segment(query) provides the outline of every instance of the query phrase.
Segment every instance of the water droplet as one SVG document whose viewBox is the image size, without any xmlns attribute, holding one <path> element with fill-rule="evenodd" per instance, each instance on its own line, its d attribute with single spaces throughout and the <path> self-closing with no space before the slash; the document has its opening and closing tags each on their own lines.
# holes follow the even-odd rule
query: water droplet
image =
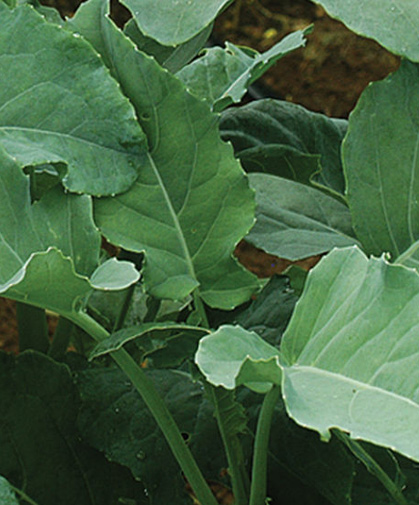
<svg viewBox="0 0 419 505">
<path fill-rule="evenodd" d="M 394 12 L 396 10 L 395 6 L 392 6 L 390 10 Z"/>
<path fill-rule="evenodd" d="M 120 411 L 120 409 L 119 408 L 115 408 L 115 413 L 119 413 Z"/>
<path fill-rule="evenodd" d="M 146 458 L 146 454 L 142 451 L 139 451 L 136 455 L 137 459 L 142 460 L 144 460 Z"/>
<path fill-rule="evenodd" d="M 74 31 L 73 36 L 76 38 L 80 38 L 81 37 L 79 33 L 75 32 Z"/>
</svg>

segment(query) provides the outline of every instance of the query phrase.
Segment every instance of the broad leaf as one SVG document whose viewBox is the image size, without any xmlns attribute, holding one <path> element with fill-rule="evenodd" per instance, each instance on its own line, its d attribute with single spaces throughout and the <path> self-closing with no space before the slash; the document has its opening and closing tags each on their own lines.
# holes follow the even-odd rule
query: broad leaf
<svg viewBox="0 0 419 505">
<path fill-rule="evenodd" d="M 92 206 L 90 196 L 66 194 L 58 187 L 51 188 L 39 201 L 32 204 L 29 188 L 29 177 L 24 175 L 18 165 L 8 156 L 0 150 L 0 244 L 0 252 L 2 260 L 0 264 L 0 291 L 3 296 L 53 310 L 62 314 L 69 314 L 79 309 L 81 301 L 93 288 L 102 289 L 121 289 L 137 281 L 139 276 L 131 263 L 112 260 L 104 263 L 96 271 L 99 261 L 100 235 L 92 220 Z"/>
<path fill-rule="evenodd" d="M 419 440 L 417 434 L 419 419 L 419 379 L 418 364 L 419 346 L 417 336 L 419 321 L 417 306 L 419 295 L 419 277 L 416 271 L 389 264 L 385 259 L 367 258 L 355 247 L 333 251 L 309 273 L 304 293 L 297 305 L 281 344 L 281 354 L 284 361 L 283 376 L 283 393 L 289 414 L 300 424 L 318 431 L 327 440 L 330 428 L 336 427 L 348 432 L 354 438 L 358 438 L 391 448 L 415 460 L 419 461 Z"/>
<path fill-rule="evenodd" d="M 347 207 L 332 197 L 325 194 L 319 190 L 293 181 L 270 175 L 253 173 L 249 175 L 251 186 L 256 192 L 256 223 L 246 238 L 247 241 L 271 254 L 291 260 L 296 260 L 330 251 L 335 247 L 343 247 L 356 244 L 351 224 L 351 216 Z"/>
<path fill-rule="evenodd" d="M 181 70 L 177 75 L 185 84 L 189 91 L 206 102 L 216 111 L 221 111 L 232 103 L 239 103 L 251 84 L 258 79 L 273 65 L 281 58 L 296 49 L 304 46 L 306 42 L 304 35 L 308 33 L 309 29 L 297 31 L 287 36 L 269 50 L 262 54 L 249 48 L 236 46 L 226 41 L 225 49 L 218 47 L 207 49 L 203 56 Z"/>
<path fill-rule="evenodd" d="M 349 2 L 345 0 L 313 0 L 314 2 L 323 6 L 331 16 L 339 19 L 347 25 L 354 32 L 374 39 L 390 51 L 405 57 L 413 61 L 419 62 L 418 28 L 419 24 L 419 5 L 417 0 L 353 0 Z"/>
<path fill-rule="evenodd" d="M 137 177 L 137 170 L 142 163 L 146 145 L 145 137 L 136 121 L 132 108 L 123 96 L 96 54 L 86 42 L 55 25 L 48 22 L 27 4 L 11 10 L 0 2 L 0 23 L 2 27 L 0 39 L 0 73 L 3 83 L 0 87 L 0 144 L 23 165 L 33 165 L 51 162 L 65 162 L 68 167 L 63 183 L 70 191 L 101 195 L 114 194 L 128 189 Z"/>
<path fill-rule="evenodd" d="M 140 30 L 133 19 L 124 26 L 124 32 L 136 45 L 138 49 L 152 56 L 154 56 L 159 64 L 173 73 L 177 72 L 194 58 L 205 45 L 212 31 L 212 24 L 207 27 L 191 39 L 186 42 L 175 47 L 171 46 L 165 46 L 150 38 L 145 36 Z"/>
<path fill-rule="evenodd" d="M 266 393 L 271 388 L 272 383 L 279 384 L 281 380 L 281 371 L 279 367 L 279 351 L 259 337 L 256 333 L 245 330 L 239 326 L 224 325 L 208 336 L 201 338 L 195 358 L 195 362 L 208 381 L 215 386 L 222 386 L 227 389 L 233 389 L 242 384 L 257 392 Z"/>
<path fill-rule="evenodd" d="M 185 42 L 191 39 L 211 23 L 215 18 L 222 8 L 233 0 L 207 0 L 204 2 L 192 2 L 189 0 L 160 0 L 157 2 L 154 0 L 124 0 L 120 2 L 127 6 L 132 13 L 141 31 L 147 36 L 167 46 L 175 46 Z"/>
<path fill-rule="evenodd" d="M 103 14 L 101 2 L 95 1 L 96 12 L 88 11 L 92 26 L 100 26 L 100 38 L 96 32 L 90 43 L 100 46 L 102 55 L 136 109 L 141 124 L 146 132 L 150 146 L 147 166 L 143 167 L 136 182 L 129 191 L 115 198 L 103 198 L 95 201 L 95 218 L 102 232 L 111 242 L 131 251 L 145 252 L 144 283 L 149 293 L 158 298 L 182 299 L 199 286 L 201 296 L 210 305 L 228 309 L 246 300 L 257 287 L 257 279 L 238 264 L 231 256 L 235 246 L 253 224 L 254 198 L 241 167 L 234 159 L 231 147 L 220 140 L 218 133 L 218 117 L 210 113 L 207 106 L 187 92 L 181 82 L 158 65 L 155 60 L 137 51 L 131 42 Z M 124 58 L 114 59 L 113 54 L 124 54 Z M 88 37 L 90 32 L 86 29 L 82 34 Z"/>
<path fill-rule="evenodd" d="M 85 440 L 98 449 L 104 452 L 109 460 L 128 466 L 135 477 L 143 483 L 152 502 L 161 504 L 186 505 L 190 503 L 190 499 L 185 490 L 186 486 L 179 467 L 158 427 L 147 408 L 124 374 L 118 369 L 93 368 L 77 374 L 77 383 L 83 403 L 79 419 L 79 426 Z M 185 374 L 166 371 L 155 371 L 148 374 L 169 408 L 182 432 L 187 436 L 191 435 L 194 431 L 195 420 L 202 401 L 202 391 L 198 384 L 193 383 Z"/>
<path fill-rule="evenodd" d="M 124 485 L 120 480 L 124 474 L 115 471 L 115 466 L 109 464 L 102 455 L 81 442 L 76 422 L 80 401 L 69 370 L 66 366 L 55 362 L 44 355 L 32 352 L 25 352 L 17 358 L 0 352 L 0 402 L 2 407 L 0 426 L 0 473 L 10 481 L 15 488 L 22 490 L 39 505 L 98 505 L 116 505 L 124 494 L 117 494 Z M 142 493 L 141 485 L 133 483 L 127 475 L 130 488 L 140 497 Z M 0 497 L 3 485 L 0 480 Z M 1 505 L 8 503 L 1 499 Z M 21 503 L 27 503 L 22 497 Z"/>
<path fill-rule="evenodd" d="M 389 251 L 394 260 L 419 239 L 419 204 L 417 196 L 419 189 L 419 66 L 405 61 L 398 71 L 383 81 L 374 83 L 365 90 L 350 118 L 348 134 L 343 144 L 343 155 L 348 188 L 348 200 L 356 233 L 368 253 L 378 254 Z"/>
<path fill-rule="evenodd" d="M 265 172 L 307 184 L 312 180 L 331 190 L 343 195 L 345 186 L 340 152 L 341 144 L 347 128 L 347 121 L 341 119 L 329 118 L 321 114 L 312 112 L 298 105 L 279 100 L 265 99 L 251 103 L 242 107 L 229 109 L 222 115 L 220 130 L 223 138 L 232 142 L 237 156 L 247 172 Z"/>
</svg>

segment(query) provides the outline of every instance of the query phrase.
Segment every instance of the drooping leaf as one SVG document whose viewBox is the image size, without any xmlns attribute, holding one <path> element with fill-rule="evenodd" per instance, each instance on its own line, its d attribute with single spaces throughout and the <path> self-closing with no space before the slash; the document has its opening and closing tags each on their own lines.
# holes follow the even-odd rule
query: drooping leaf
<svg viewBox="0 0 419 505">
<path fill-rule="evenodd" d="M 185 42 L 191 39 L 211 23 L 215 18 L 222 8 L 233 0 L 207 0 L 204 2 L 192 2 L 189 0 L 159 0 L 159 3 L 152 0 L 123 0 L 122 3 L 128 7 L 142 32 L 147 36 L 167 46 L 176 46 Z"/>
<path fill-rule="evenodd" d="M 147 166 L 142 168 L 139 178 L 128 192 L 115 198 L 103 198 L 95 201 L 95 218 L 102 232 L 111 242 L 131 251 L 145 252 L 144 283 L 148 292 L 157 298 L 182 299 L 199 286 L 201 296 L 210 305 L 229 309 L 246 300 L 257 287 L 256 278 L 237 264 L 232 255 L 235 245 L 253 224 L 253 196 L 241 167 L 234 159 L 231 147 L 220 140 L 218 133 L 217 116 L 211 114 L 206 105 L 188 93 L 180 81 L 163 69 L 151 58 L 137 51 L 131 42 L 103 14 L 102 3 L 96 1 L 88 14 L 92 26 L 100 26 L 100 38 L 96 30 L 91 43 L 100 45 L 100 52 L 135 107 L 140 121 L 148 137 L 150 148 Z M 124 58 L 114 59 L 114 54 L 123 54 Z M 89 38 L 88 29 L 81 34 Z"/>
<path fill-rule="evenodd" d="M 323 6 L 331 16 L 341 20 L 353 31 L 361 35 L 374 39 L 393 53 L 403 56 L 413 61 L 419 62 L 418 28 L 419 24 L 419 6 L 417 0 L 354 0 L 350 2 L 343 0 L 313 0 L 314 2 Z"/>
<path fill-rule="evenodd" d="M 66 194 L 58 187 L 53 187 L 38 201 L 32 204 L 29 187 L 29 177 L 24 175 L 19 166 L 0 149 L 0 252 L 2 261 L 0 263 L 0 291 L 3 296 L 42 307 L 67 315 L 78 310 L 82 300 L 94 287 L 98 289 L 120 289 L 138 280 L 139 274 L 130 263 L 113 261 L 104 263 L 96 270 L 99 262 L 100 236 L 92 218 L 92 207 L 91 198 L 85 195 Z M 96 284 L 89 280 L 90 275 Z"/>
<path fill-rule="evenodd" d="M 135 118 L 134 112 L 127 99 L 123 97 L 98 56 L 86 42 L 58 26 L 48 22 L 29 5 L 19 6 L 12 10 L 0 2 L 0 23 L 2 27 L 0 38 L 0 73 L 2 81 L 0 88 L 0 143 L 18 162 L 21 166 L 63 162 L 67 164 L 67 173 L 63 179 L 63 184 L 72 191 L 100 195 L 114 194 L 128 189 L 137 177 L 138 169 L 142 164 L 146 145 L 145 137 Z"/>
<path fill-rule="evenodd" d="M 79 419 L 79 427 L 84 439 L 94 447 L 104 452 L 110 461 L 115 461 L 129 467 L 134 476 L 144 484 L 152 503 L 170 503 L 174 505 L 190 505 L 190 499 L 185 490 L 186 486 L 179 467 L 157 425 L 143 402 L 123 373 L 117 369 L 94 368 L 77 374 L 77 383 L 83 403 Z M 190 436 L 194 431 L 195 420 L 202 401 L 202 391 L 199 385 L 195 384 L 184 374 L 176 372 L 159 370 L 148 373 L 185 436 Z"/>
<path fill-rule="evenodd" d="M 175 47 L 171 46 L 165 46 L 150 38 L 145 36 L 140 30 L 134 19 L 132 19 L 124 26 L 124 32 L 136 45 L 138 49 L 154 57 L 158 63 L 172 73 L 176 73 L 193 59 L 205 45 L 212 31 L 212 24 L 207 27 L 191 39 L 186 42 Z"/>
<path fill-rule="evenodd" d="M 0 426 L 0 473 L 5 477 L 18 489 L 22 490 L 39 505 L 96 505 L 100 503 L 104 505 L 117 505 L 119 497 L 125 496 L 116 494 L 124 485 L 116 479 L 123 477 L 115 471 L 115 466 L 109 464 L 102 455 L 82 443 L 76 425 L 76 421 L 80 402 L 68 367 L 57 363 L 42 354 L 26 351 L 17 358 L 0 352 L 0 402 L 2 406 Z M 141 484 L 134 484 L 128 475 L 127 484 L 136 490 L 139 501 L 142 494 Z M 7 505 L 5 501 L 1 500 L 1 505 Z M 21 503 L 28 503 L 23 498 Z"/>
<path fill-rule="evenodd" d="M 256 192 L 256 223 L 246 238 L 247 241 L 271 254 L 291 260 L 297 260 L 323 253 L 329 251 L 335 247 L 342 247 L 357 244 L 351 225 L 351 215 L 348 208 L 334 198 L 325 194 L 318 189 L 272 175 L 252 173 L 249 177 L 251 185 Z"/>
<path fill-rule="evenodd" d="M 312 180 L 331 190 L 343 195 L 345 187 L 340 151 L 343 138 L 346 132 L 347 120 L 329 118 L 321 114 L 312 112 L 298 105 L 278 100 L 267 99 L 256 101 L 242 107 L 229 109 L 221 116 L 220 131 L 223 138 L 232 142 L 237 155 L 247 172 L 265 172 L 307 184 Z"/>
<path fill-rule="evenodd" d="M 309 274 L 304 292 L 298 303 L 282 341 L 281 354 L 283 361 L 283 393 L 288 412 L 298 423 L 319 431 L 324 438 L 328 438 L 330 428 L 336 427 L 348 432 L 353 437 L 391 448 L 412 459 L 419 461 L 419 441 L 416 428 L 419 421 L 419 375 L 417 366 L 419 351 L 417 332 L 419 325 L 417 302 L 419 298 L 419 277 L 416 271 L 397 265 L 391 265 L 385 259 L 367 258 L 357 247 L 331 251 Z"/>
<path fill-rule="evenodd" d="M 279 365 L 279 351 L 259 337 L 256 333 L 248 331 L 238 326 L 224 325 L 208 336 L 201 338 L 195 358 L 195 362 L 208 381 L 215 386 L 222 386 L 227 389 L 233 389 L 242 384 L 257 392 L 266 393 L 271 388 L 272 383 L 279 384 L 281 380 L 281 371 Z"/>
<path fill-rule="evenodd" d="M 225 49 L 218 47 L 207 49 L 203 55 L 177 73 L 177 77 L 182 80 L 190 92 L 207 102 L 213 110 L 219 112 L 232 103 L 239 103 L 251 84 L 258 79 L 281 58 L 296 49 L 304 46 L 306 42 L 305 36 L 310 29 L 297 31 L 287 36 L 263 54 L 249 48 L 237 46 L 226 41 Z"/>
<path fill-rule="evenodd" d="M 419 66 L 405 61 L 398 71 L 383 81 L 374 83 L 365 90 L 350 118 L 348 134 L 343 145 L 343 155 L 348 188 L 348 200 L 356 233 L 368 253 L 377 254 L 389 251 L 394 260 L 419 239 L 419 203 L 417 197 L 419 189 Z"/>
</svg>

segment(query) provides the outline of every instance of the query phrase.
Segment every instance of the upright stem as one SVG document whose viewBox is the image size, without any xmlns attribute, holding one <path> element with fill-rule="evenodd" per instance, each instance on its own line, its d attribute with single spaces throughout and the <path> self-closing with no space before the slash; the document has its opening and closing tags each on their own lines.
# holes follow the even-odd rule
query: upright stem
<svg viewBox="0 0 419 505">
<path fill-rule="evenodd" d="M 128 287 L 117 319 L 115 323 L 113 328 L 113 332 L 120 330 L 123 326 L 130 306 L 133 295 L 135 291 L 135 283 Z"/>
<path fill-rule="evenodd" d="M 185 443 L 180 431 L 167 407 L 156 390 L 153 384 L 144 372 L 123 348 L 110 354 L 131 381 L 139 393 L 155 419 L 187 479 L 195 493 L 197 498 L 202 505 L 218 505 L 215 498 L 198 467 L 189 449 Z M 102 341 L 109 336 L 109 333 L 89 315 L 82 313 L 74 317 L 74 323 L 78 325 L 88 333 L 98 342 Z"/>
<path fill-rule="evenodd" d="M 280 387 L 274 384 L 271 390 L 265 396 L 259 416 L 255 438 L 252 472 L 250 499 L 249 505 L 264 505 L 266 500 L 267 488 L 267 469 L 268 451 L 270 432 L 273 414 L 280 394 Z"/>
<path fill-rule="evenodd" d="M 45 353 L 48 351 L 49 347 L 48 328 L 45 310 L 40 308 L 29 305 L 18 301 L 16 305 L 17 311 L 17 319 L 19 335 L 19 348 L 21 352 L 27 349 L 33 349 Z"/>
<path fill-rule="evenodd" d="M 61 359 L 65 354 L 69 345 L 72 331 L 73 327 L 73 323 L 67 319 L 62 316 L 60 316 L 54 335 L 53 340 L 49 349 L 48 355 L 57 360 Z"/>
<path fill-rule="evenodd" d="M 357 441 L 352 439 L 345 433 L 335 429 L 333 432 L 359 460 L 363 463 L 367 470 L 379 480 L 394 500 L 397 505 L 408 505 L 408 502 L 400 489 L 377 462 Z"/>
</svg>

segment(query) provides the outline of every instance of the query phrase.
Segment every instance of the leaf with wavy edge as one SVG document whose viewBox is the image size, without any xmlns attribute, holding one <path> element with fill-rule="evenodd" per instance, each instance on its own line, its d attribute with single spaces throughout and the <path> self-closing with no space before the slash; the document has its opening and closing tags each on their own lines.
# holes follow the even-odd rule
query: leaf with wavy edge
<svg viewBox="0 0 419 505">
<path fill-rule="evenodd" d="M 215 111 L 219 112 L 231 104 L 240 102 L 248 87 L 259 78 L 280 59 L 294 50 L 304 46 L 306 42 L 305 35 L 311 31 L 311 27 L 304 30 L 299 30 L 288 35 L 267 51 L 261 54 L 254 50 L 246 47 L 242 47 L 226 42 L 225 49 L 216 47 L 205 50 L 204 55 L 182 69 L 176 74 L 185 84 L 188 89 L 199 98 L 207 102 Z"/>
<path fill-rule="evenodd" d="M 137 122 L 132 107 L 123 95 L 98 56 L 84 40 L 47 21 L 28 5 L 19 6 L 12 10 L 0 1 L 0 23 L 2 27 L 0 38 L 0 74 L 2 78 L 0 89 L 0 143 L 22 166 L 62 162 L 67 164 L 68 169 L 62 183 L 71 191 L 98 195 L 108 195 L 127 190 L 137 177 L 146 149 L 146 139 Z"/>
<path fill-rule="evenodd" d="M 258 286 L 257 279 L 238 264 L 232 257 L 233 248 L 252 226 L 254 218 L 254 198 L 240 165 L 234 158 L 231 146 L 221 141 L 218 132 L 218 117 L 210 112 L 206 105 L 188 93 L 181 82 L 162 68 L 151 58 L 137 51 L 131 41 L 104 15 L 102 1 L 90 2 L 91 9 L 84 11 L 85 18 L 81 32 L 94 45 L 101 48 L 100 52 L 136 109 L 141 124 L 148 137 L 150 148 L 147 166 L 141 170 L 139 178 L 128 192 L 115 198 L 95 199 L 95 219 L 103 234 L 113 243 L 131 251 L 145 252 L 144 283 L 149 293 L 158 298 L 182 299 L 199 286 L 200 294 L 209 305 L 227 309 L 246 301 Z M 124 58 L 113 57 L 123 53 Z M 94 29 L 88 30 L 89 22 Z"/>
<path fill-rule="evenodd" d="M 413 61 L 419 62 L 419 5 L 417 0 L 350 0 L 313 0 L 314 2 L 323 6 L 331 16 L 340 20 L 356 33 L 374 39 L 391 52 L 407 58 Z"/>
</svg>

